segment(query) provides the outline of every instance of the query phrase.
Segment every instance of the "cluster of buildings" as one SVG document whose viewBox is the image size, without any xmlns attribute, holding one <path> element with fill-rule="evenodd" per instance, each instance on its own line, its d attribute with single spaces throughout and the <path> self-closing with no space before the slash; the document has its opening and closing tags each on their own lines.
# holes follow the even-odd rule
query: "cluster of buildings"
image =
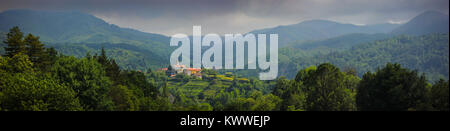
<svg viewBox="0 0 450 131">
<path fill-rule="evenodd" d="M 169 77 L 173 77 L 177 75 L 178 74 L 182 74 L 182 73 L 187 75 L 192 76 L 199 78 L 202 78 L 201 69 L 199 68 L 188 68 L 184 65 L 183 65 L 175 64 L 177 65 L 172 65 L 172 70 L 169 70 L 169 68 L 165 68 L 159 69 L 165 71 L 166 75 L 171 76 Z"/>
</svg>

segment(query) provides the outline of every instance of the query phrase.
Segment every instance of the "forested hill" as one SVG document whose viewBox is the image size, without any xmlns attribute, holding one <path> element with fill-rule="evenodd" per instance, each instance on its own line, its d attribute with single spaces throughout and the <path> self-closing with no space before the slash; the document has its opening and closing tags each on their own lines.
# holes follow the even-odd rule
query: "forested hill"
<svg viewBox="0 0 450 131">
<path fill-rule="evenodd" d="M 449 79 L 449 34 L 428 34 L 430 35 L 416 36 L 412 36 L 402 35 L 387 39 L 357 45 L 345 51 L 333 52 L 327 54 L 311 56 L 302 56 L 282 61 L 281 66 L 294 65 L 301 69 L 311 65 L 315 65 L 326 62 L 329 62 L 336 65 L 341 68 L 348 69 L 355 69 L 361 77 L 364 72 L 373 71 L 389 62 L 394 63 L 399 63 L 410 69 L 415 69 L 421 72 L 426 73 L 430 80 L 437 80 L 440 78 Z M 280 68 L 281 70 L 282 76 L 288 76 L 292 78 L 296 74 L 290 74 L 289 71 L 282 71 L 286 68 Z M 283 53 L 289 55 L 287 51 Z M 296 51 L 301 52 L 301 50 L 297 50 Z"/>
<path fill-rule="evenodd" d="M 379 24 L 373 25 L 361 26 L 350 24 L 345 24 L 332 21 L 324 20 L 307 20 L 309 21 L 304 21 L 297 24 L 282 26 L 278 26 L 274 28 L 270 28 L 252 31 L 249 33 L 260 34 L 277 34 L 280 36 L 279 41 L 279 46 L 284 48 L 287 44 L 295 42 L 300 42 L 316 40 L 321 40 L 348 34 L 357 33 L 375 34 L 378 33 L 388 33 L 400 25 L 396 24 Z"/>
<path fill-rule="evenodd" d="M 58 11 L 47 11 L 25 10 L 8 10 L 0 13 L 0 31 L 6 32 L 14 26 L 19 26 L 23 32 L 39 35 L 43 41 L 54 43 L 79 43 L 83 42 L 90 43 L 109 43 L 107 42 L 116 43 L 130 43 L 139 44 L 139 42 L 157 42 L 164 43 L 168 41 L 168 37 L 161 35 L 141 32 L 133 29 L 119 27 L 113 24 L 110 24 L 101 19 L 89 14 L 80 12 Z"/>
<path fill-rule="evenodd" d="M 301 69 L 311 65 L 315 65 L 322 62 L 330 62 L 342 68 L 355 68 L 361 77 L 362 72 L 373 71 L 380 66 L 388 62 L 397 62 L 401 64 L 405 64 L 408 68 L 416 69 L 420 72 L 429 74 L 429 80 L 436 80 L 440 78 L 448 79 L 448 34 L 449 16 L 439 12 L 431 11 L 427 11 L 418 15 L 407 22 L 392 30 L 392 32 L 375 34 L 359 33 L 348 34 L 326 39 L 300 42 L 300 41 L 290 43 L 285 47 L 279 49 L 280 55 L 279 61 L 280 71 L 279 75 L 292 78 L 296 75 L 291 71 Z"/>
<path fill-rule="evenodd" d="M 330 62 L 342 68 L 355 68 L 361 74 L 366 71 L 371 71 L 388 62 L 397 62 L 411 68 L 431 75 L 430 79 L 435 80 L 441 77 L 448 80 L 448 70 L 443 69 L 448 67 L 448 35 L 438 34 L 426 35 L 432 33 L 448 33 L 448 15 L 436 12 L 426 12 L 415 17 L 410 21 L 402 25 L 392 24 L 384 24 L 361 26 L 346 24 L 323 20 L 315 20 L 305 21 L 297 24 L 253 31 L 252 33 L 278 33 L 280 37 L 279 60 L 279 76 L 285 76 L 289 78 L 294 78 L 295 72 L 303 68 L 323 62 Z M 168 66 L 170 53 L 177 47 L 170 47 L 168 43 L 170 38 L 162 35 L 141 32 L 136 30 L 123 28 L 108 23 L 92 15 L 79 12 L 68 12 L 21 10 L 9 10 L 0 13 L 0 40 L 3 41 L 10 28 L 16 25 L 26 33 L 32 33 L 39 36 L 41 41 L 48 47 L 53 47 L 62 54 L 73 56 L 80 58 L 85 57 L 88 52 L 92 55 L 99 54 L 102 47 L 106 50 L 106 55 L 115 59 L 117 63 L 122 69 L 126 69 L 146 71 L 150 68 L 156 69 Z M 247 70 L 240 74 L 244 76 L 257 76 L 256 71 Z M 0 44 L 0 53 L 4 53 L 3 48 L 6 44 Z M 400 34 L 406 34 L 412 36 L 395 36 Z M 418 36 L 423 34 L 427 36 Z M 429 46 L 434 44 L 438 46 Z"/>
<path fill-rule="evenodd" d="M 129 69 L 135 69 L 144 70 L 149 67 L 158 68 L 165 65 L 162 63 L 168 63 L 168 56 L 172 49 L 168 46 L 169 37 L 162 35 L 141 32 L 133 29 L 123 28 L 108 23 L 92 15 L 80 12 L 37 11 L 33 10 L 8 10 L 0 13 L 0 32 L 6 32 L 14 26 L 18 26 L 26 33 L 31 33 L 40 36 L 40 40 L 44 42 L 48 46 L 54 47 L 62 53 L 79 57 L 85 56 L 87 52 L 91 52 L 91 54 L 100 53 L 99 50 L 103 45 L 108 52 L 108 56 L 114 57 L 122 68 Z"/>
<path fill-rule="evenodd" d="M 53 48 L 45 48 L 38 36 L 22 33 L 18 27 L 13 27 L 7 35 L 5 53 L 0 55 L 0 111 L 374 111 L 413 111 L 417 110 L 434 111 L 449 111 L 449 90 L 448 81 L 441 80 L 427 83 L 427 76 L 403 67 L 399 64 L 386 63 L 374 72 L 365 72 L 363 77 L 358 77 L 354 70 L 341 69 L 329 63 L 322 63 L 316 66 L 310 66 L 297 71 L 295 79 L 290 80 L 280 76 L 277 80 L 263 81 L 238 77 L 229 72 L 224 75 L 209 69 L 201 69 L 200 76 L 177 72 L 175 77 L 169 73 L 177 71 L 172 67 L 167 68 L 167 72 L 163 70 L 149 70 L 145 72 L 120 69 L 115 60 L 106 56 L 106 52 L 102 49 L 100 55 L 87 55 L 81 58 L 61 55 Z M 412 40 L 428 41 L 430 46 L 439 46 L 437 41 L 443 41 L 448 43 L 448 35 L 431 35 L 422 37 L 402 37 L 388 40 L 393 47 L 408 47 Z M 380 41 L 374 43 L 383 45 L 388 42 Z"/>
<path fill-rule="evenodd" d="M 423 35 L 433 33 L 448 33 L 449 31 L 449 16 L 438 12 L 432 11 L 427 11 L 415 17 L 406 23 L 404 24 L 392 31 L 393 34 L 399 34 L 418 35 Z"/>
</svg>

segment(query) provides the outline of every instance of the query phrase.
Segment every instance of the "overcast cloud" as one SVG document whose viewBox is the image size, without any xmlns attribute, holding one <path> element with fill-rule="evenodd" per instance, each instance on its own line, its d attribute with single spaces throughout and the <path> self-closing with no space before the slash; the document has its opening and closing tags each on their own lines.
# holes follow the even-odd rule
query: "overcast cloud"
<svg viewBox="0 0 450 131">
<path fill-rule="evenodd" d="M 298 23 L 305 20 L 318 19 L 322 19 L 354 24 L 361 25 L 385 23 L 403 23 L 409 20 L 413 17 L 427 10 L 439 11 L 448 15 L 449 9 L 449 0 L 225 0 L 116 0 L 2 0 L 0 3 L 0 11 L 11 9 L 55 10 L 80 11 L 92 14 L 110 23 L 123 27 L 131 28 L 146 32 L 170 35 L 181 33 L 192 34 L 192 25 L 202 25 L 202 34 L 209 33 L 216 33 L 220 34 L 231 33 L 245 33 L 255 29 L 274 27 L 280 25 L 285 25 Z"/>
</svg>

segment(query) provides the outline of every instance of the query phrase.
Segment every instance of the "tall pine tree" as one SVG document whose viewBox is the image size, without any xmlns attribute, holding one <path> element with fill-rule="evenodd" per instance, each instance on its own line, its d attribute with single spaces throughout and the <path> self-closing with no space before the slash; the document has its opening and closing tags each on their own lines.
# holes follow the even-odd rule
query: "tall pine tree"
<svg viewBox="0 0 450 131">
<path fill-rule="evenodd" d="M 114 84 L 118 84 L 122 81 L 120 77 L 120 68 L 117 64 L 114 59 L 110 59 L 106 56 L 106 52 L 104 48 L 105 47 L 102 47 L 100 56 L 95 55 L 94 57 L 104 68 L 106 72 L 106 74 L 112 81 L 113 79 Z"/>
<path fill-rule="evenodd" d="M 98 62 L 104 66 L 108 65 L 109 63 L 108 59 L 106 55 L 106 53 L 104 49 L 104 48 L 103 46 L 101 50 L 101 54 L 102 55 L 98 56 L 97 57 Z"/>
<path fill-rule="evenodd" d="M 42 64 L 43 58 L 44 58 L 46 54 L 44 46 L 39 40 L 39 37 L 37 36 L 31 35 L 33 34 L 29 34 L 25 37 L 24 42 L 26 46 L 27 55 L 30 57 L 30 61 L 39 65 L 41 62 Z"/>
<path fill-rule="evenodd" d="M 120 68 L 117 64 L 114 59 L 110 59 L 112 60 L 108 60 L 111 62 L 106 66 L 106 72 L 107 76 L 108 76 L 113 80 L 115 84 L 117 84 L 121 83 Z"/>
<path fill-rule="evenodd" d="M 8 45 L 5 48 L 4 46 L 5 52 L 5 56 L 8 57 L 12 58 L 15 55 L 21 52 L 22 52 L 26 51 L 26 47 L 24 42 L 23 39 L 23 34 L 20 30 L 19 27 L 15 26 L 14 27 L 10 29 L 10 31 L 7 35 L 7 39 L 4 41 L 3 42 Z"/>
</svg>

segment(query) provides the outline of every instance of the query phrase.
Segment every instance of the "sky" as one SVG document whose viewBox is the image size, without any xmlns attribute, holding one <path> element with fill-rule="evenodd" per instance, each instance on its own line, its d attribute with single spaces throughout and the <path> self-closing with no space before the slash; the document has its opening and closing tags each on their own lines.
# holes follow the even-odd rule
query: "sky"
<svg viewBox="0 0 450 131">
<path fill-rule="evenodd" d="M 449 9 L 449 0 L 0 0 L 0 11 L 12 9 L 21 9 L 67 11 L 79 11 L 92 14 L 112 24 L 127 28 L 132 28 L 143 32 L 164 34 L 169 36 L 179 33 L 192 34 L 192 25 L 198 25 L 202 26 L 202 34 L 211 33 L 223 34 L 238 33 L 246 33 L 256 29 L 269 28 L 284 25 L 295 24 L 307 20 L 318 19 L 327 20 L 358 25 L 365 25 L 385 23 L 404 23 L 420 13 L 430 10 L 441 12 L 448 15 Z"/>
</svg>

